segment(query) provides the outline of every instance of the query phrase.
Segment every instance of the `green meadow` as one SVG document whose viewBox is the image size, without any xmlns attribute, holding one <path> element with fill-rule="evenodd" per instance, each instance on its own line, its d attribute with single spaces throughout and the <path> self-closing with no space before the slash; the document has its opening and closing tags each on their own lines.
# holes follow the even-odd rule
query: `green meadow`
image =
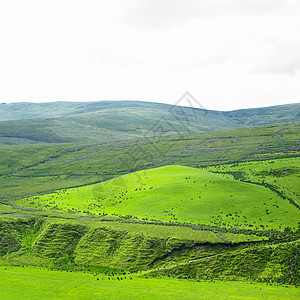
<svg viewBox="0 0 300 300">
<path fill-rule="evenodd" d="M 249 162 L 244 162 L 232 164 L 226 164 L 213 167 L 209 167 L 209 171 L 219 172 L 226 174 L 230 174 L 237 179 L 245 181 L 250 181 L 254 183 L 264 184 L 279 191 L 283 196 L 292 201 L 299 206 L 300 204 L 300 187 L 299 183 L 300 167 L 300 160 L 299 156 L 294 158 L 287 158 L 272 160 Z"/>
<path fill-rule="evenodd" d="M 102 274 L 84 273 L 47 270 L 42 268 L 2 266 L 0 268 L 0 298 L 5 299 L 120 299 L 230 299 L 299 299 L 299 290 L 295 287 L 291 287 L 242 282 L 216 281 L 193 281 L 168 278 L 144 278 L 134 275 L 105 276 Z"/>
<path fill-rule="evenodd" d="M 297 106 L 282 107 L 277 117 L 271 108 L 263 120 L 256 110 L 224 113 L 208 112 L 202 123 L 194 120 L 189 130 L 180 131 L 182 124 L 173 116 L 167 120 L 175 126 L 157 137 L 146 129 L 161 115 L 167 115 L 166 107 L 158 106 L 152 111 L 151 104 L 135 108 L 120 107 L 116 114 L 120 119 L 110 128 L 102 127 L 110 124 L 115 106 L 99 104 L 97 112 L 92 112 L 93 103 L 84 106 L 59 103 L 65 111 L 57 117 L 47 104 L 28 114 L 26 109 L 18 112 L 19 120 L 11 120 L 13 108 L 7 107 L 8 119 L 0 125 L 0 299 L 7 299 L 136 299 L 299 299 L 300 229 L 300 190 L 299 186 L 300 166 L 300 123 L 273 124 L 298 120 Z M 145 119 L 142 109 L 155 113 L 136 131 L 132 130 Z M 122 123 L 134 115 L 125 131 Z M 289 112 L 290 116 L 281 118 L 282 112 Z"/>
<path fill-rule="evenodd" d="M 163 167 L 136 172 L 97 184 L 77 188 L 60 190 L 54 193 L 22 199 L 14 202 L 19 206 L 58 211 L 69 212 L 85 215 L 114 216 L 121 216 L 129 219 L 211 225 L 222 227 L 248 228 L 258 230 L 274 229 L 283 230 L 288 227 L 297 229 L 300 215 L 298 208 L 275 192 L 264 186 L 234 179 L 233 175 L 221 173 L 214 173 L 207 170 L 180 166 L 166 166 Z M 300 161 L 296 160 L 296 165 Z"/>
<path fill-rule="evenodd" d="M 38 144 L 7 146 L 0 147 L 0 183 L 1 187 L 0 200 L 7 202 L 29 196 L 50 193 L 57 190 L 88 185 L 109 180 L 136 171 L 168 165 L 179 165 L 193 167 L 198 167 L 227 164 L 235 162 L 266 160 L 298 156 L 300 149 L 298 142 L 300 138 L 300 128 L 299 123 L 291 123 L 236 129 L 221 130 L 195 134 L 167 136 L 163 138 L 152 138 L 105 143 L 81 144 Z"/>
</svg>

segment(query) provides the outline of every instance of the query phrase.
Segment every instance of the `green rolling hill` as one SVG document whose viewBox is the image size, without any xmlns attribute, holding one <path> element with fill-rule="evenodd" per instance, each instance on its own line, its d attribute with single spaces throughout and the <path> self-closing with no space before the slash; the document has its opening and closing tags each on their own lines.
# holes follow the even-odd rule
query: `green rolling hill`
<svg viewBox="0 0 300 300">
<path fill-rule="evenodd" d="M 49 193 L 58 189 L 74 187 L 100 182 L 132 172 L 150 168 L 176 164 L 192 167 L 199 167 L 258 160 L 262 161 L 272 159 L 298 156 L 300 149 L 300 123 L 273 125 L 217 131 L 181 136 L 170 136 L 162 138 L 155 138 L 131 140 L 119 142 L 79 145 L 81 144 L 37 144 L 10 146 L 0 146 L 0 181 L 1 185 L 0 200 L 5 202 L 22 197 L 44 193 Z"/>
<path fill-rule="evenodd" d="M 143 137 L 149 137 L 174 134 L 183 135 L 190 133 L 204 132 L 213 130 L 228 129 L 252 126 L 300 121 L 300 104 L 293 104 L 262 108 L 231 111 L 216 111 L 182 107 L 156 103 L 135 101 L 102 101 L 100 102 L 68 102 L 32 103 L 17 103 L 0 105 L 0 144 L 54 143 L 68 143 L 73 142 L 82 143 L 105 142 Z"/>
<path fill-rule="evenodd" d="M 112 215 L 126 217 L 131 219 L 198 224 L 210 225 L 222 227 L 251 228 L 259 230 L 266 229 L 282 229 L 289 227 L 297 228 L 300 216 L 299 209 L 273 191 L 263 186 L 251 183 L 234 180 L 230 175 L 212 173 L 206 170 L 180 166 L 167 166 L 159 168 L 145 170 L 133 173 L 101 183 L 73 189 L 60 190 L 55 193 L 22 199 L 15 202 L 18 206 L 77 213 L 91 215 Z"/>
</svg>

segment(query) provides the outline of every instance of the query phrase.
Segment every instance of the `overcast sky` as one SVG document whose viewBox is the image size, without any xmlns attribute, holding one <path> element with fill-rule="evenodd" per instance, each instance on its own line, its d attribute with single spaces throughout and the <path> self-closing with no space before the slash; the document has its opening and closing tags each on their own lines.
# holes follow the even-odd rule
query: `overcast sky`
<svg viewBox="0 0 300 300">
<path fill-rule="evenodd" d="M 0 102 L 19 102 L 125 100 L 140 100 L 175 104 L 184 92 L 189 91 L 205 108 L 223 110 L 274 105 L 300 102 L 300 0 L 105 0 L 18 0 L 0 0 Z"/>
</svg>

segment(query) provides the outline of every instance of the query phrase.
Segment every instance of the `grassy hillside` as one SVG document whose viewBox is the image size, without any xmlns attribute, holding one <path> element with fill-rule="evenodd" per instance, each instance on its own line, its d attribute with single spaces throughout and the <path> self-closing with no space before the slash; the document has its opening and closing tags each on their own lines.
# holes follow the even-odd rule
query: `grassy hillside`
<svg viewBox="0 0 300 300">
<path fill-rule="evenodd" d="M 275 245 L 268 245 L 256 246 L 243 249 L 239 249 L 228 253 L 222 253 L 209 256 L 179 264 L 175 264 L 152 271 L 152 276 L 168 276 L 182 278 L 205 279 L 219 279 L 243 280 L 275 282 L 279 283 L 300 284 L 299 262 L 300 258 L 299 244 L 299 240 Z"/>
<path fill-rule="evenodd" d="M 208 170 L 221 174 L 229 174 L 233 176 L 237 179 L 246 182 L 251 182 L 259 184 L 275 190 L 284 198 L 287 199 L 295 205 L 300 207 L 300 187 L 299 183 L 300 165 L 300 157 L 296 158 L 289 158 L 265 161 L 247 162 L 243 162 L 239 163 L 222 165 L 208 168 Z"/>
<path fill-rule="evenodd" d="M 246 243 L 267 240 L 266 237 L 261 236 L 215 232 L 208 230 L 196 230 L 188 227 L 168 226 L 161 224 L 144 224 L 124 223 L 116 221 L 107 221 L 95 218 L 91 220 L 87 218 L 67 220 L 61 216 L 57 218 L 32 216 L 22 217 L 2 215 L 0 219 L 0 264 L 48 266 L 49 267 L 61 267 L 67 269 L 79 270 L 85 265 L 99 268 L 103 267 L 119 269 L 141 270 L 152 268 L 153 262 L 162 261 L 172 253 L 195 249 L 201 247 L 211 247 L 213 252 L 220 245 L 227 247 L 233 247 L 242 242 Z"/>
<path fill-rule="evenodd" d="M 4 104 L 0 105 L 0 144 L 54 143 L 78 142 L 83 143 L 104 142 L 141 137 L 150 137 L 158 135 L 167 135 L 171 134 L 184 135 L 189 133 L 204 132 L 219 129 L 226 129 L 269 124 L 296 122 L 300 122 L 300 105 L 296 104 L 254 109 L 240 110 L 229 112 L 225 112 L 182 107 L 156 103 L 131 101 L 105 101 L 81 103 L 60 102 L 36 104 L 32 103 L 26 103 Z"/>
<path fill-rule="evenodd" d="M 168 166 L 159 168 L 140 171 L 98 184 L 73 189 L 61 190 L 54 193 L 14 201 L 18 206 L 78 213 L 82 214 L 105 215 L 117 215 L 140 219 L 167 222 L 191 223 L 229 227 L 263 229 L 283 229 L 287 227 L 297 228 L 300 215 L 299 209 L 273 191 L 263 186 L 234 180 L 231 176 L 220 174 L 215 174 L 205 170 L 179 166 Z"/>
<path fill-rule="evenodd" d="M 227 118 L 231 118 L 232 120 L 237 121 L 245 126 L 255 126 L 260 125 L 281 123 L 294 122 L 298 122 L 298 118 L 300 117 L 299 104 L 289 104 L 287 105 L 281 105 L 269 107 L 248 109 L 237 110 L 229 112 L 225 112 L 224 114 Z"/>
<path fill-rule="evenodd" d="M 300 277 L 297 270 L 297 265 L 299 261 L 298 241 L 291 235 L 286 235 L 285 241 L 273 239 L 269 242 L 263 238 L 251 236 L 236 235 L 228 233 L 221 235 L 212 231 L 195 230 L 176 226 L 170 226 L 143 224 L 131 224 L 103 221 L 94 218 L 92 224 L 87 217 L 81 220 L 65 220 L 61 218 L 52 219 L 44 217 L 40 218 L 32 217 L 1 217 L 0 222 L 0 265 L 8 266 L 12 265 L 31 266 L 37 266 L 49 269 L 60 270 L 93 272 L 95 276 L 100 273 L 110 276 L 126 275 L 133 278 L 137 273 L 146 276 L 173 276 L 181 278 L 208 279 L 216 278 L 221 279 L 238 279 L 260 281 L 268 281 L 292 284 L 297 284 Z M 150 228 L 140 230 L 145 226 Z M 156 234 L 164 230 L 163 234 Z"/>
<path fill-rule="evenodd" d="M 196 167 L 211 165 L 218 165 L 226 163 L 244 161 L 265 160 L 286 157 L 293 157 L 299 155 L 300 147 L 300 123 L 286 124 L 220 131 L 182 136 L 172 136 L 161 138 L 152 138 L 110 143 L 77 145 L 79 144 L 57 144 L 4 146 L 0 147 L 0 182 L 1 186 L 0 199 L 6 201 L 26 196 L 49 192 L 59 189 L 80 186 L 104 181 L 130 172 L 167 165 L 175 164 Z"/>
</svg>

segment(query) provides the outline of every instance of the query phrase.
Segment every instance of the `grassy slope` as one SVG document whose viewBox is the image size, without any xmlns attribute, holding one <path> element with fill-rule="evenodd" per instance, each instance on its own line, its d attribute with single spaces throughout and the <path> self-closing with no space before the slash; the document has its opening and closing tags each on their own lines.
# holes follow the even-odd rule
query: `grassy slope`
<svg viewBox="0 0 300 300">
<path fill-rule="evenodd" d="M 36 144 L 38 145 L 14 146 L 4 146 L 0 147 L 0 175 L 12 174 L 26 167 L 34 167 L 45 161 L 49 161 L 53 159 L 57 158 L 64 153 L 72 151 L 69 145 L 60 144 L 52 145 L 53 146 L 46 145 Z M 79 147 L 73 147 L 76 149 Z"/>
<path fill-rule="evenodd" d="M 294 284 L 298 283 L 300 278 L 297 267 L 299 262 L 299 248 L 297 242 L 291 242 L 278 240 L 247 244 L 232 244 L 227 241 L 231 239 L 236 243 L 239 238 L 225 234 L 226 240 L 220 240 L 220 236 L 207 232 L 194 231 L 189 228 L 181 228 L 177 226 L 169 226 L 165 228 L 161 225 L 125 224 L 95 220 L 91 223 L 89 219 L 79 221 L 52 220 L 48 218 L 41 219 L 33 218 L 2 218 L 0 225 L 0 265 L 19 265 L 28 266 L 32 265 L 63 270 L 81 270 L 88 266 L 87 270 L 93 270 L 97 272 L 111 272 L 120 274 L 120 269 L 133 271 L 142 270 L 147 270 L 146 274 L 172 275 L 191 278 L 208 278 L 260 280 L 267 280 L 271 278 L 276 282 Z M 140 230 L 138 229 L 149 226 L 150 228 Z"/>
<path fill-rule="evenodd" d="M 262 281 L 293 284 L 300 284 L 299 262 L 300 258 L 299 244 L 299 240 L 291 242 L 272 245 L 260 245 L 218 254 L 207 256 L 182 263 L 171 264 L 162 268 L 157 268 L 150 273 L 155 276 L 169 276 L 181 278 L 208 279 L 222 279 L 241 280 Z"/>
<path fill-rule="evenodd" d="M 38 104 L 27 103 L 0 105 L 0 116 L 2 111 L 2 122 L 0 122 L 0 144 L 45 143 L 78 142 L 99 142 L 126 139 L 138 137 L 147 137 L 159 134 L 185 134 L 195 132 L 203 132 L 216 129 L 234 128 L 268 124 L 300 121 L 300 104 L 295 104 L 272 107 L 224 112 L 178 107 L 165 104 L 129 101 L 113 102 L 80 103 L 66 103 L 62 102 Z"/>
<path fill-rule="evenodd" d="M 85 185 L 105 180 L 131 172 L 165 165 L 176 164 L 194 167 L 226 163 L 235 161 L 262 160 L 298 155 L 300 148 L 300 123 L 294 124 L 285 124 L 242 129 L 219 131 L 209 133 L 181 136 L 164 137 L 163 139 L 152 139 L 90 145 L 63 144 L 45 145 L 5 146 L 0 148 L 0 177 L 1 190 L 0 199 L 5 201 L 38 193 L 46 193 L 57 189 Z"/>
<path fill-rule="evenodd" d="M 103 183 L 72 189 L 59 191 L 55 193 L 16 201 L 16 205 L 41 209 L 68 211 L 85 214 L 130 216 L 148 220 L 171 221 L 231 227 L 261 229 L 283 229 L 287 227 L 297 228 L 299 217 L 299 209 L 272 191 L 262 186 L 237 181 L 227 175 L 211 173 L 205 170 L 179 166 L 167 166 L 159 168 L 141 171 L 123 176 Z"/>
<path fill-rule="evenodd" d="M 95 299 L 99 298 L 104 299 L 205 299 L 227 299 L 231 297 L 236 298 L 275 299 L 284 299 L 282 298 L 296 299 L 298 295 L 298 289 L 292 287 L 268 286 L 264 284 L 253 284 L 238 282 L 199 282 L 165 278 L 157 279 L 153 278 L 147 279 L 134 276 L 118 276 L 123 280 L 118 280 L 116 276 L 111 278 L 106 276 L 86 273 L 72 273 L 46 270 L 37 268 L 5 267 L 0 267 L 0 297 L 7 299 L 16 299 L 21 297 L 24 299 L 31 299 L 52 298 L 54 293 L 58 299 Z"/>
<path fill-rule="evenodd" d="M 300 187 L 299 183 L 300 165 L 300 158 L 286 158 L 284 159 L 270 160 L 266 161 L 246 162 L 235 164 L 229 164 L 212 167 L 207 168 L 214 172 L 220 172 L 230 174 L 241 180 L 255 182 L 255 183 L 266 184 L 271 187 L 275 188 L 282 193 L 283 196 L 287 197 L 300 206 Z"/>
<path fill-rule="evenodd" d="M 265 241 L 265 237 L 197 230 L 184 227 L 147 224 L 131 224 L 114 221 L 107 222 L 96 219 L 66 220 L 62 218 L 40 217 L 15 217 L 0 217 L 0 265 L 34 265 L 76 270 L 81 269 L 85 265 L 96 267 L 112 267 L 118 269 L 142 270 L 151 268 L 154 262 L 163 260 L 174 252 L 180 252 L 184 249 L 205 248 L 209 245 L 212 249 L 221 245 L 225 247 L 234 247 L 241 242 Z"/>
<path fill-rule="evenodd" d="M 247 234 L 241 234 L 225 232 L 220 232 L 217 230 L 212 231 L 208 230 L 196 230 L 188 227 L 174 226 L 167 226 L 156 224 L 151 224 L 135 223 L 114 221 L 101 221 L 100 225 L 116 230 L 125 230 L 131 233 L 138 234 L 142 234 L 148 236 L 153 236 L 165 239 L 166 238 L 170 237 L 181 240 L 187 240 L 194 241 L 198 243 L 236 243 L 252 241 L 258 241 L 266 239 L 264 236 L 259 236 Z M 99 226 L 99 222 L 95 221 L 90 223 L 91 219 L 85 219 L 83 224 L 86 224 L 87 221 L 90 226 Z"/>
<path fill-rule="evenodd" d="M 293 122 L 297 122 L 297 118 L 299 117 L 299 104 L 290 104 L 286 105 L 282 105 L 269 107 L 238 110 L 230 112 L 225 112 L 226 116 L 242 124 L 249 126 L 255 126 L 259 125 L 270 124 L 283 123 L 290 122 L 289 119 Z"/>
<path fill-rule="evenodd" d="M 64 117 L 38 118 L 37 119 L 4 121 L 0 122 L 0 137 L 4 138 L 6 144 L 8 139 L 11 139 L 11 143 L 16 141 L 21 143 L 24 139 L 33 143 L 40 142 L 44 142 L 48 143 L 55 142 L 97 142 L 117 140 L 146 136 L 151 136 L 159 131 L 162 134 L 170 134 L 196 132 L 220 128 L 234 128 L 239 126 L 236 121 L 227 120 L 224 116 L 220 115 L 217 122 L 215 120 L 215 113 L 211 112 L 204 114 L 203 110 L 194 110 L 186 107 L 184 114 L 180 109 L 170 111 L 173 107 L 170 105 L 151 103 L 123 102 L 118 102 L 107 105 L 97 105 L 86 109 L 90 112 L 85 112 L 74 114 L 68 114 Z"/>
</svg>

